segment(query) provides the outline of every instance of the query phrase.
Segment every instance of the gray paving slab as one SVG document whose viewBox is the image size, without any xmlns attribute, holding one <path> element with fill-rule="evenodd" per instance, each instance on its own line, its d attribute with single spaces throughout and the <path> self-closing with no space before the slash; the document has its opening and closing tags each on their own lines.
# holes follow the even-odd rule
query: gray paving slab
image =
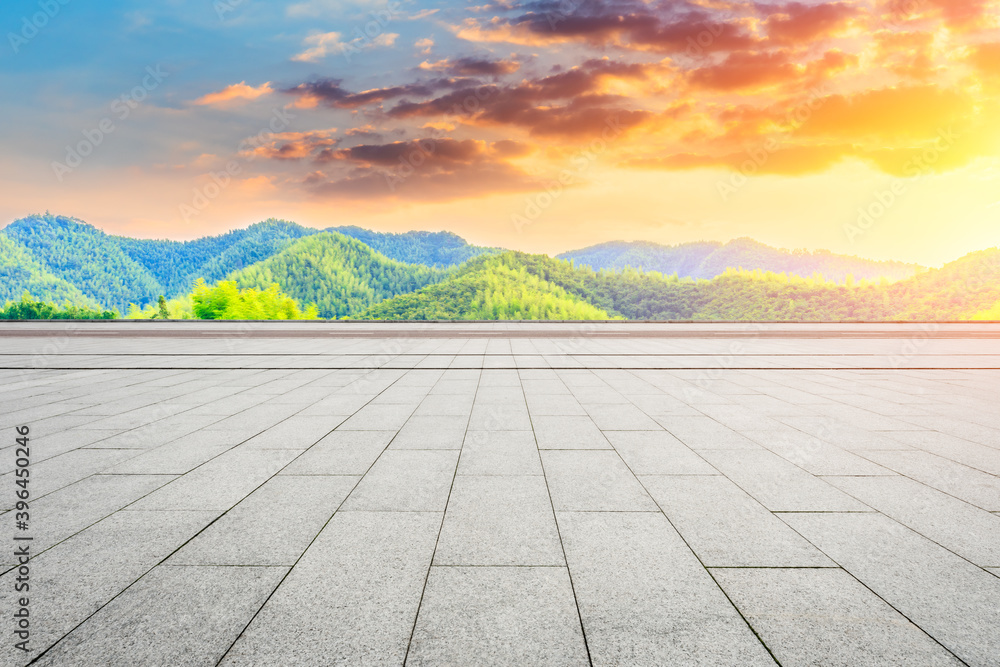
<svg viewBox="0 0 1000 667">
<path fill-rule="evenodd" d="M 458 476 L 452 489 L 434 560 L 434 565 L 491 566 L 566 566 L 545 479 L 537 475 L 518 476 Z"/>
<path fill-rule="evenodd" d="M 761 449 L 758 445 L 739 433 L 706 416 L 674 415 L 656 417 L 656 421 L 665 429 L 688 446 L 696 450 L 709 449 Z"/>
<path fill-rule="evenodd" d="M 830 416 L 809 414 L 801 415 L 784 416 L 777 418 L 780 422 L 852 452 L 862 452 L 874 450 L 912 449 L 895 438 L 897 432 L 885 433 L 875 432 Z"/>
<path fill-rule="evenodd" d="M 453 450 L 390 450 L 383 453 L 344 503 L 344 510 L 393 511 L 444 511 L 455 472 L 459 453 Z"/>
<path fill-rule="evenodd" d="M 310 447 L 338 427 L 345 420 L 338 416 L 306 416 L 294 415 L 246 441 L 243 446 L 249 449 L 288 449 L 303 450 Z"/>
<path fill-rule="evenodd" d="M 469 420 L 468 416 L 424 415 L 414 415 L 409 418 L 392 442 L 391 449 L 461 449 L 464 441 Z"/>
<path fill-rule="evenodd" d="M 835 567 L 833 562 L 730 480 L 721 476 L 641 476 L 640 481 L 699 559 L 706 567 Z"/>
<path fill-rule="evenodd" d="M 296 475 L 364 475 L 387 447 L 396 433 L 395 431 L 334 431 L 292 461 L 281 473 Z"/>
<path fill-rule="evenodd" d="M 770 569 L 736 568 L 712 570 L 713 576 L 782 666 L 823 665 L 849 667 L 860 665 L 962 665 L 960 660 L 842 569 Z"/>
<path fill-rule="evenodd" d="M 305 476 L 279 475 L 270 479 L 183 547 L 169 559 L 168 565 L 292 566 L 358 482 L 361 477 L 345 476 Z"/>
<path fill-rule="evenodd" d="M 565 567 L 432 567 L 411 643 L 406 665 L 542 665 L 582 667 L 589 663 L 569 577 Z"/>
<path fill-rule="evenodd" d="M 582 416 L 534 416 L 531 422 L 539 449 L 611 449 L 611 445 L 594 422 L 588 415 Z"/>
<path fill-rule="evenodd" d="M 604 435 L 629 467 L 637 475 L 714 475 L 720 473 L 700 456 L 669 433 L 662 431 L 605 431 Z"/>
<path fill-rule="evenodd" d="M 231 413 L 226 417 L 204 428 L 211 430 L 255 430 L 259 433 L 270 428 L 301 410 L 303 406 L 287 405 L 257 405 L 239 412 Z"/>
<path fill-rule="evenodd" d="M 452 379 L 452 375 L 443 378 L 434 385 L 429 393 L 434 396 L 439 395 L 459 395 L 470 398 L 474 396 L 479 381 L 474 377 L 466 379 Z"/>
<path fill-rule="evenodd" d="M 995 476 L 1000 476 L 1000 459 L 997 455 L 997 450 L 988 446 L 971 442 L 946 433 L 934 431 L 900 431 L 891 433 L 892 439 L 900 443 L 899 448 L 916 449 L 925 451 Z"/>
<path fill-rule="evenodd" d="M 208 524 L 216 514 L 204 511 L 181 511 L 149 512 L 123 511 L 118 512 L 31 560 L 30 602 L 32 611 L 31 644 L 39 652 L 49 647 L 108 602 Z M 17 571 L 13 569 L 0 577 L 0 609 L 15 610 L 14 579 Z M 0 649 L 0 659 L 6 665 L 24 665 L 38 653 L 25 656 L 14 648 L 12 642 L 4 642 Z"/>
<path fill-rule="evenodd" d="M 30 504 L 32 551 L 38 553 L 84 529 L 175 479 L 173 475 L 93 475 L 50 494 Z M 0 558 L 0 563 L 7 565 L 13 563 L 13 549 L 9 549 Z"/>
<path fill-rule="evenodd" d="M 920 451 L 868 451 L 865 456 L 886 468 L 944 492 L 988 511 L 1000 511 L 1000 478 L 928 452 Z"/>
<path fill-rule="evenodd" d="M 826 481 L 893 519 L 980 566 L 1000 566 L 1000 517 L 913 480 L 899 476 L 893 477 L 829 477 Z"/>
<path fill-rule="evenodd" d="M 532 426 L 526 406 L 522 403 L 476 403 L 473 408 L 469 423 L 469 430 L 515 431 L 524 430 L 531 430 Z"/>
<path fill-rule="evenodd" d="M 579 402 L 570 394 L 526 394 L 525 398 L 529 412 L 532 417 L 543 416 L 586 416 L 587 412 Z"/>
<path fill-rule="evenodd" d="M 1000 597 L 1000 579 L 883 515 L 870 513 L 793 513 L 781 518 L 874 592 L 969 665 L 992 665 L 1000 652 L 1000 607 L 995 603 Z"/>
<path fill-rule="evenodd" d="M 317 657 L 330 664 L 403 665 L 441 522 L 441 512 L 338 512 L 220 663 L 225 666 L 245 665 L 314 664 Z"/>
<path fill-rule="evenodd" d="M 469 430 L 466 435 L 459 462 L 457 475 L 542 475 L 542 470 L 539 455 L 533 431 L 493 431 Z"/>
<path fill-rule="evenodd" d="M 132 509 L 156 510 L 228 510 L 290 462 L 298 452 L 291 450 L 256 450 L 238 447 L 229 450 L 141 499 L 132 505 Z"/>
<path fill-rule="evenodd" d="M 810 435 L 793 429 L 785 430 L 751 431 L 741 431 L 744 435 L 765 448 L 777 454 L 786 460 L 814 475 L 891 475 L 895 473 L 857 454 L 848 451 Z"/>
<path fill-rule="evenodd" d="M 593 664 L 612 665 L 775 665 L 773 659 L 661 513 L 603 512 L 558 512 L 558 521 Z"/>
<path fill-rule="evenodd" d="M 540 451 L 545 476 L 548 482 L 553 505 L 557 511 L 658 511 L 658 507 L 615 451 L 597 450 L 590 451 L 580 450 L 566 451 L 554 450 Z"/>
<path fill-rule="evenodd" d="M 591 404 L 586 406 L 586 411 L 601 430 L 662 431 L 661 426 L 637 407 L 631 404 Z"/>
<path fill-rule="evenodd" d="M 56 645 L 35 664 L 56 666 L 133 665 L 172 667 L 179 665 L 211 665 L 218 662 L 288 570 L 282 567 L 177 567 L 159 566 L 95 614 Z"/>
<path fill-rule="evenodd" d="M 825 511 L 833 512 L 872 511 L 869 507 L 839 490 L 822 479 L 811 474 L 769 451 L 750 451 L 702 450 L 701 455 L 711 464 L 772 512 Z"/>
<path fill-rule="evenodd" d="M 417 405 L 396 404 L 376 405 L 370 404 L 357 411 L 340 425 L 339 430 L 384 430 L 391 429 L 400 430 L 415 410 Z"/>
<path fill-rule="evenodd" d="M 206 427 L 219 420 L 218 416 L 206 415 L 190 415 L 182 414 L 155 421 L 139 427 L 116 434 L 88 445 L 92 448 L 140 449 L 151 449 L 186 436 Z"/>
<path fill-rule="evenodd" d="M 31 465 L 31 495 L 36 499 L 77 482 L 91 475 L 106 471 L 116 464 L 142 454 L 144 450 L 136 449 L 110 449 L 106 450 L 84 449 L 76 449 Z M 13 488 L 14 473 L 10 472 L 0 476 L 0 484 L 8 488 Z M 14 499 L 12 494 L 5 494 L 1 501 L 4 508 L 9 508 Z"/>
<path fill-rule="evenodd" d="M 214 664 L 235 640 L 223 664 L 402 664 L 409 649 L 412 664 L 588 663 L 595 664 L 772 664 L 741 612 L 783 664 L 936 664 L 948 647 L 969 664 L 989 664 L 997 651 L 996 522 L 1000 516 L 1000 420 L 989 399 L 1000 389 L 999 325 L 943 325 L 914 356 L 894 360 L 908 339 L 928 333 L 919 325 L 548 323 L 257 323 L 250 334 L 228 339 L 226 322 L 131 322 L 78 325 L 102 329 L 100 336 L 66 335 L 67 348 L 47 359 L 50 370 L 22 370 L 40 339 L 23 333 L 43 323 L 2 324 L 0 428 L 28 420 L 37 436 L 32 460 L 34 546 L 33 583 L 39 584 L 39 647 L 53 644 L 50 664 Z M 238 578 L 271 567 L 279 576 L 296 563 L 242 637 L 236 638 L 274 585 Z M 205 588 L 172 580 L 173 572 L 203 573 Z M 13 470 L 9 446 L 0 449 L 0 474 Z M 601 449 L 548 449 L 586 441 Z"/>
<path fill-rule="evenodd" d="M 247 432 L 203 430 L 183 437 L 161 446 L 143 452 L 105 470 L 104 474 L 175 475 L 180 475 L 188 472 L 248 439 Z"/>
</svg>

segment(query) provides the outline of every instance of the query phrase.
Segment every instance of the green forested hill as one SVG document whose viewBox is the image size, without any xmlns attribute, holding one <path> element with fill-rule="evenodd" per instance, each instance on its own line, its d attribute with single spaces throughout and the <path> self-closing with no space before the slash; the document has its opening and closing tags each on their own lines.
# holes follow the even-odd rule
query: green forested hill
<svg viewBox="0 0 1000 667">
<path fill-rule="evenodd" d="M 94 227 L 76 219 L 46 214 L 16 221 L 2 231 L 5 236 L 22 244 L 30 253 L 33 260 L 51 274 L 73 285 L 86 297 L 106 307 L 124 312 L 130 302 L 145 304 L 156 300 L 157 296 L 163 293 L 163 288 L 151 272 L 124 252 L 115 240 Z M 49 294 L 39 294 L 35 296 L 49 299 Z"/>
<path fill-rule="evenodd" d="M 452 319 L 500 320 L 507 319 L 547 319 L 568 320 L 609 319 L 609 314 L 555 283 L 543 279 L 518 260 L 520 253 L 506 253 L 468 266 L 449 279 L 409 294 L 403 294 L 377 304 L 362 314 L 361 319 L 413 320 Z"/>
<path fill-rule="evenodd" d="M 228 278 L 237 282 L 240 287 L 264 290 L 276 282 L 290 296 L 302 304 L 316 304 L 320 316 L 330 318 L 356 315 L 374 304 L 402 293 L 414 291 L 447 277 L 447 271 L 416 264 L 404 264 L 385 257 L 359 241 L 337 233 L 325 232 L 301 239 L 273 257 L 231 274 Z"/>
<path fill-rule="evenodd" d="M 198 277 L 210 282 L 218 281 L 231 272 L 271 257 L 298 239 L 318 232 L 294 223 L 281 220 L 270 219 L 233 232 L 181 242 L 168 240 L 141 239 L 119 236 L 110 237 L 129 256 L 148 270 L 163 287 L 165 296 L 174 297 L 189 292 Z"/>
<path fill-rule="evenodd" d="M 74 286 L 93 303 L 124 310 L 130 302 L 141 306 L 153 302 L 160 295 L 173 298 L 188 294 L 199 277 L 213 284 L 233 272 L 273 257 L 298 240 L 322 232 L 288 221 L 271 219 L 220 235 L 185 241 L 134 238 L 110 235 L 76 218 L 46 214 L 25 217 L 10 224 L 0 234 L 19 243 L 31 257 L 34 272 L 46 272 Z M 384 255 L 402 262 L 437 267 L 450 267 L 476 256 L 494 250 L 469 245 L 460 237 L 451 233 L 413 231 L 401 234 L 371 232 L 357 227 L 343 227 L 345 234 L 359 239 Z M 65 289 L 52 289 L 53 296 L 61 296 Z"/>
<path fill-rule="evenodd" d="M 72 284 L 54 275 L 34 259 L 25 247 L 10 237 L 0 234 L 0 306 L 9 301 L 19 300 L 25 292 L 40 298 L 60 304 L 67 302 L 94 308 L 98 307 L 98 303 L 85 295 Z"/>
<path fill-rule="evenodd" d="M 670 273 L 710 273 L 713 279 L 694 279 L 629 268 L 636 257 L 642 265 L 663 254 L 652 244 L 610 244 L 588 250 L 622 265 L 603 271 L 546 256 L 468 246 L 460 237 L 445 233 L 381 234 L 348 227 L 349 235 L 312 229 L 273 219 L 219 236 L 181 242 L 111 236 L 80 220 L 47 214 L 18 220 L 0 232 L 0 306 L 19 299 L 26 290 L 38 300 L 125 313 L 130 303 L 148 307 L 131 311 L 147 317 L 158 312 L 157 296 L 167 296 L 169 317 L 191 312 L 191 291 L 199 277 L 212 285 L 228 277 L 242 287 L 265 292 L 274 284 L 302 307 L 315 303 L 322 317 L 351 317 L 435 319 L 600 319 L 613 318 L 665 320 L 955 320 L 1000 313 L 1000 248 L 976 252 L 940 268 L 897 280 L 863 280 L 859 265 L 880 273 L 914 270 L 914 266 L 841 257 L 825 253 L 787 253 L 744 239 L 724 245 L 708 243 L 674 247 Z M 794 271 L 776 272 L 732 268 L 736 261 L 767 265 L 792 261 L 798 269 L 835 278 L 852 266 L 840 281 L 798 277 Z M 411 263 L 398 262 L 384 253 L 419 260 Z M 832 261 L 836 271 L 822 268 Z"/>
<path fill-rule="evenodd" d="M 470 245 L 462 237 L 450 232 L 438 232 L 412 231 L 404 233 L 383 233 L 366 230 L 356 226 L 333 227 L 327 230 L 340 233 L 358 240 L 380 253 L 390 258 L 404 263 L 421 264 L 442 268 L 459 265 L 468 260 L 483 254 L 498 252 L 501 250 Z"/>
<path fill-rule="evenodd" d="M 645 242 L 611 242 L 561 254 L 557 258 L 570 260 L 579 265 L 601 270 L 621 271 L 628 267 L 683 277 L 711 279 L 731 268 L 768 271 L 806 277 L 820 274 L 828 280 L 843 282 L 850 276 L 859 279 L 877 280 L 883 277 L 893 280 L 905 279 L 918 273 L 923 268 L 917 265 L 898 262 L 869 260 L 851 256 L 839 255 L 826 251 L 791 251 L 775 248 L 748 238 L 740 238 L 725 244 L 714 242 L 699 242 L 668 246 Z"/>
<path fill-rule="evenodd" d="M 692 280 L 629 269 L 619 272 L 593 270 L 543 256 L 512 252 L 474 259 L 462 267 L 453 278 L 429 288 L 383 302 L 365 312 L 363 316 L 378 319 L 514 319 L 527 313 L 528 318 L 575 319 L 556 310 L 532 311 L 521 306 L 532 302 L 533 289 L 544 295 L 552 293 L 595 308 L 614 318 L 662 320 L 804 320 L 808 321 L 968 319 L 1000 302 L 1000 248 L 971 255 L 939 269 L 894 283 L 848 280 L 846 284 L 761 271 L 730 270 L 711 280 Z M 532 286 L 525 295 L 512 288 L 512 283 Z M 586 318 L 603 319 L 591 313 Z M 513 300 L 517 306 L 506 306 Z"/>
<path fill-rule="evenodd" d="M 967 255 L 938 269 L 925 272 L 909 280 L 895 283 L 887 288 L 888 298 L 898 310 L 899 319 L 922 319 L 926 320 L 963 319 L 977 312 L 989 309 L 1000 302 L 1000 248 L 992 248 Z"/>
</svg>

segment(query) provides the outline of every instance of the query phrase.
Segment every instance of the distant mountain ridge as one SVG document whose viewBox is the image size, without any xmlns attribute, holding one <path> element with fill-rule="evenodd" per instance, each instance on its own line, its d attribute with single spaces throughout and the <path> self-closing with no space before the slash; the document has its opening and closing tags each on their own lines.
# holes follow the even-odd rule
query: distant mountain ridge
<svg viewBox="0 0 1000 667">
<path fill-rule="evenodd" d="M 726 244 L 704 242 L 679 246 L 612 243 L 566 254 L 592 261 L 608 261 L 610 270 L 595 271 L 587 265 L 541 255 L 473 246 L 447 231 L 385 234 L 350 226 L 318 230 L 274 218 L 226 234 L 184 242 L 112 236 L 81 220 L 48 214 L 19 220 L 0 231 L 0 306 L 28 292 L 37 299 L 126 313 L 130 305 L 154 304 L 160 294 L 174 299 L 175 317 L 183 316 L 183 304 L 197 278 L 213 284 L 226 278 L 244 289 L 265 290 L 273 284 L 304 307 L 315 303 L 322 317 L 374 319 L 573 319 L 878 321 L 989 319 L 1000 313 L 1000 248 L 974 252 L 942 267 L 891 280 L 894 271 L 917 271 L 921 267 L 893 262 L 876 262 L 824 252 L 782 251 L 745 238 Z M 660 273 L 630 268 L 637 258 L 646 269 L 650 260 L 661 261 Z M 828 280 L 843 275 L 843 284 Z M 801 277 L 796 272 L 824 275 Z"/>
<path fill-rule="evenodd" d="M 908 278 L 924 270 L 921 265 L 892 261 L 879 261 L 837 254 L 827 251 L 791 251 L 772 247 L 749 238 L 740 238 L 724 244 L 719 242 L 696 242 L 670 246 L 647 242 L 614 241 L 559 254 L 556 258 L 572 261 L 578 265 L 600 270 L 621 271 L 628 268 L 659 272 L 665 275 L 675 274 L 682 278 L 711 279 L 732 268 L 768 271 L 804 277 L 821 274 L 828 280 L 843 282 L 850 276 L 859 279 L 877 280 L 883 277 L 893 281 Z"/>
<path fill-rule="evenodd" d="M 155 301 L 161 294 L 170 299 L 188 293 L 198 278 L 214 283 L 236 272 L 272 258 L 305 237 L 331 232 L 354 238 L 389 260 L 440 268 L 455 266 L 473 257 L 498 250 L 471 245 L 454 233 L 414 231 L 403 233 L 381 233 L 350 226 L 321 230 L 282 220 L 270 219 L 216 236 L 209 236 L 189 241 L 142 239 L 107 234 L 93 225 L 75 218 L 47 214 L 26 217 L 15 221 L 0 231 L 0 235 L 14 243 L 0 246 L 0 264 L 24 265 L 26 269 L 11 273 L 11 278 L 0 291 L 0 303 L 19 298 L 24 291 L 38 292 L 41 285 L 51 285 L 40 295 L 60 301 L 68 299 L 125 311 L 130 303 L 144 306 Z"/>
</svg>

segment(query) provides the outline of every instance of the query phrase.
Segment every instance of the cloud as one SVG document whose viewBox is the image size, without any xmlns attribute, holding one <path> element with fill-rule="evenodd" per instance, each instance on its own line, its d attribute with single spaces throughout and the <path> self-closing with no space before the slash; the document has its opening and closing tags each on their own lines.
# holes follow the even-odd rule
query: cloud
<svg viewBox="0 0 1000 667">
<path fill-rule="evenodd" d="M 342 40 L 339 32 L 329 32 L 310 35 L 303 39 L 302 45 L 309 48 L 292 57 L 292 61 L 314 63 L 319 61 L 331 54 L 348 54 L 362 50 L 381 46 L 392 47 L 399 35 L 395 33 L 382 33 L 370 39 L 366 36 L 360 36 L 346 42 Z"/>
<path fill-rule="evenodd" d="M 688 74 L 687 80 L 694 88 L 718 91 L 730 91 L 748 88 L 760 88 L 772 85 L 790 82 L 800 77 L 803 72 L 802 68 L 793 62 L 788 51 L 758 53 L 742 52 L 730 54 L 719 64 L 692 70 Z"/>
<path fill-rule="evenodd" d="M 239 83 L 230 85 L 219 91 L 207 94 L 193 101 L 192 104 L 203 106 L 218 106 L 222 107 L 231 105 L 239 101 L 251 101 L 274 92 L 269 81 L 257 87 L 249 86 L 244 80 Z"/>
<path fill-rule="evenodd" d="M 487 20 L 469 19 L 453 28 L 457 36 L 472 41 L 491 41 L 508 42 L 533 46 L 575 41 L 594 46 L 614 46 L 621 49 L 662 53 L 686 53 L 697 56 L 716 52 L 755 48 L 762 41 L 749 30 L 750 23 L 729 12 L 710 12 L 694 3 L 685 2 L 663 3 L 647 3 L 636 0 L 597 0 L 572 4 L 559 0 L 542 0 L 512 5 L 510 9 L 521 14 L 510 18 L 495 16 Z"/>
<path fill-rule="evenodd" d="M 255 157 L 262 157 L 275 160 L 300 160 L 314 156 L 316 153 L 335 148 L 342 141 L 335 136 L 337 129 L 331 128 L 326 130 L 303 132 L 286 132 L 274 134 L 267 137 L 266 143 L 255 144 L 247 149 L 246 153 Z"/>
<path fill-rule="evenodd" d="M 374 104 L 378 104 L 396 98 L 407 96 L 427 97 L 435 94 L 440 90 L 469 84 L 469 80 L 455 80 L 442 78 L 426 82 L 420 82 L 367 90 L 358 92 L 352 92 L 342 87 L 342 81 L 338 79 L 321 79 L 300 84 L 292 88 L 283 89 L 284 93 L 296 96 L 299 100 L 296 105 L 302 108 L 312 108 L 320 104 L 335 108 L 352 109 Z"/>
<path fill-rule="evenodd" d="M 635 159 L 624 162 L 624 166 L 646 169 L 679 170 L 720 167 L 736 171 L 765 175 L 791 175 L 795 176 L 825 171 L 838 162 L 855 153 L 850 145 L 785 146 L 775 145 L 772 151 L 759 146 L 757 150 L 746 150 L 720 155 L 689 153 L 676 153 L 664 157 Z"/>
<path fill-rule="evenodd" d="M 520 67 L 520 63 L 514 60 L 476 58 L 470 57 L 453 59 L 443 59 L 432 63 L 425 61 L 420 64 L 419 69 L 444 72 L 454 75 L 469 76 L 499 76 L 515 73 Z"/>
<path fill-rule="evenodd" d="M 320 33 L 308 36 L 303 41 L 304 46 L 308 45 L 310 48 L 292 57 L 292 61 L 303 62 L 316 62 L 325 57 L 330 53 L 342 53 L 346 45 L 341 40 L 340 32 L 329 32 L 327 33 Z"/>
<path fill-rule="evenodd" d="M 419 11 L 408 17 L 407 16 L 408 20 L 419 20 L 436 14 L 440 11 L 437 7 L 433 9 L 424 9 Z"/>
<path fill-rule="evenodd" d="M 978 71 L 982 75 L 990 79 L 995 79 L 1000 78 L 1000 42 L 978 44 L 972 48 L 969 61 Z"/>
<path fill-rule="evenodd" d="M 832 37 L 847 30 L 861 14 L 860 8 L 851 3 L 839 2 L 812 5 L 798 2 L 767 7 L 768 18 L 763 23 L 770 42 L 782 45 L 798 45 Z"/>
<path fill-rule="evenodd" d="M 602 93 L 601 84 L 608 80 L 642 80 L 648 77 L 650 66 L 592 59 L 577 68 L 538 79 L 529 79 L 515 85 L 490 84 L 457 89 L 445 95 L 418 102 L 402 101 L 388 110 L 389 117 L 400 118 L 459 116 L 474 124 L 487 125 L 510 125 L 527 129 L 531 135 L 567 138 L 602 133 L 609 125 L 623 131 L 635 128 L 654 116 L 651 112 L 641 109 L 630 109 L 621 104 L 626 101 L 622 96 Z"/>
<path fill-rule="evenodd" d="M 431 38 L 423 38 L 418 40 L 414 43 L 414 47 L 418 49 L 419 52 L 425 55 L 429 55 L 431 52 L 435 44 L 434 40 Z"/>
<path fill-rule="evenodd" d="M 877 49 L 875 58 L 877 63 L 900 77 L 921 81 L 929 79 L 944 69 L 935 62 L 934 46 L 935 34 L 928 32 L 905 32 L 884 30 L 879 32 L 874 36 Z"/>
<path fill-rule="evenodd" d="M 971 100 L 966 94 L 929 85 L 875 89 L 852 95 L 833 95 L 819 101 L 815 110 L 796 132 L 798 136 L 850 138 L 855 141 L 870 141 L 891 142 L 934 137 L 941 129 L 964 121 L 972 108 Z"/>
<path fill-rule="evenodd" d="M 533 152 L 531 147 L 511 141 L 493 142 L 437 138 L 382 144 L 361 145 L 332 152 L 324 162 L 324 171 L 313 171 L 301 182 L 308 190 L 318 195 L 343 199 L 415 200 L 430 201 L 452 200 L 508 192 L 529 191 L 538 187 L 537 181 L 509 161 Z"/>
</svg>

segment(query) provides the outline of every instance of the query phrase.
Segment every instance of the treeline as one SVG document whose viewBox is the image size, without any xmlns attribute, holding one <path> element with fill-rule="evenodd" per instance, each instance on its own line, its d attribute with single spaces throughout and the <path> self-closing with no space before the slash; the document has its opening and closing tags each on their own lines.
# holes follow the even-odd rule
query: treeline
<svg viewBox="0 0 1000 667">
<path fill-rule="evenodd" d="M 605 320 L 611 318 L 607 312 L 575 296 L 559 286 L 531 273 L 523 266 L 510 266 L 502 257 L 486 263 L 477 270 L 467 272 L 414 293 L 400 295 L 372 307 L 361 315 L 361 319 L 414 320 Z"/>
<path fill-rule="evenodd" d="M 320 317 L 337 318 L 354 316 L 382 301 L 404 293 L 413 292 L 448 277 L 448 271 L 415 264 L 405 264 L 386 258 L 359 241 L 337 233 L 326 232 L 301 239 L 277 255 L 231 275 L 230 279 L 244 288 L 266 289 L 276 283 L 298 302 L 316 304 Z"/>
<path fill-rule="evenodd" d="M 481 307 L 489 293 L 489 276 L 516 274 L 538 280 L 547 289 L 558 289 L 576 301 L 588 304 L 609 316 L 637 320 L 744 320 L 871 321 L 966 319 L 981 316 L 1000 301 L 1000 249 L 970 255 L 941 269 L 926 272 L 902 282 L 855 280 L 849 275 L 843 284 L 818 277 L 807 278 L 770 272 L 730 269 L 712 280 L 694 280 L 629 269 L 622 271 L 596 271 L 544 256 L 512 252 L 471 260 L 447 281 L 414 294 L 397 297 L 365 312 L 365 316 L 378 318 L 429 317 L 430 312 L 444 319 L 490 318 Z"/>
<path fill-rule="evenodd" d="M 46 213 L 17 220 L 0 232 L 0 270 L 9 278 L 0 289 L 0 299 L 16 299 L 24 288 L 57 300 L 69 298 L 124 311 L 131 302 L 142 308 L 155 302 L 160 294 L 170 299 L 189 294 L 198 278 L 211 284 L 224 279 L 236 272 L 274 257 L 301 239 L 324 233 L 289 221 L 271 219 L 220 235 L 185 241 L 142 239 L 110 235 L 78 219 Z M 346 234 L 358 238 L 389 259 L 432 267 L 451 267 L 490 250 L 470 245 L 457 235 L 445 232 L 409 232 L 402 234 L 375 233 L 356 227 L 344 227 Z"/>
<path fill-rule="evenodd" d="M 24 295 L 20 301 L 8 301 L 4 307 L 0 309 L 0 320 L 61 320 L 65 319 L 82 320 L 106 320 L 115 319 L 119 316 L 116 311 L 99 310 L 68 304 L 61 307 L 51 302 L 38 301 L 29 295 Z"/>
</svg>

